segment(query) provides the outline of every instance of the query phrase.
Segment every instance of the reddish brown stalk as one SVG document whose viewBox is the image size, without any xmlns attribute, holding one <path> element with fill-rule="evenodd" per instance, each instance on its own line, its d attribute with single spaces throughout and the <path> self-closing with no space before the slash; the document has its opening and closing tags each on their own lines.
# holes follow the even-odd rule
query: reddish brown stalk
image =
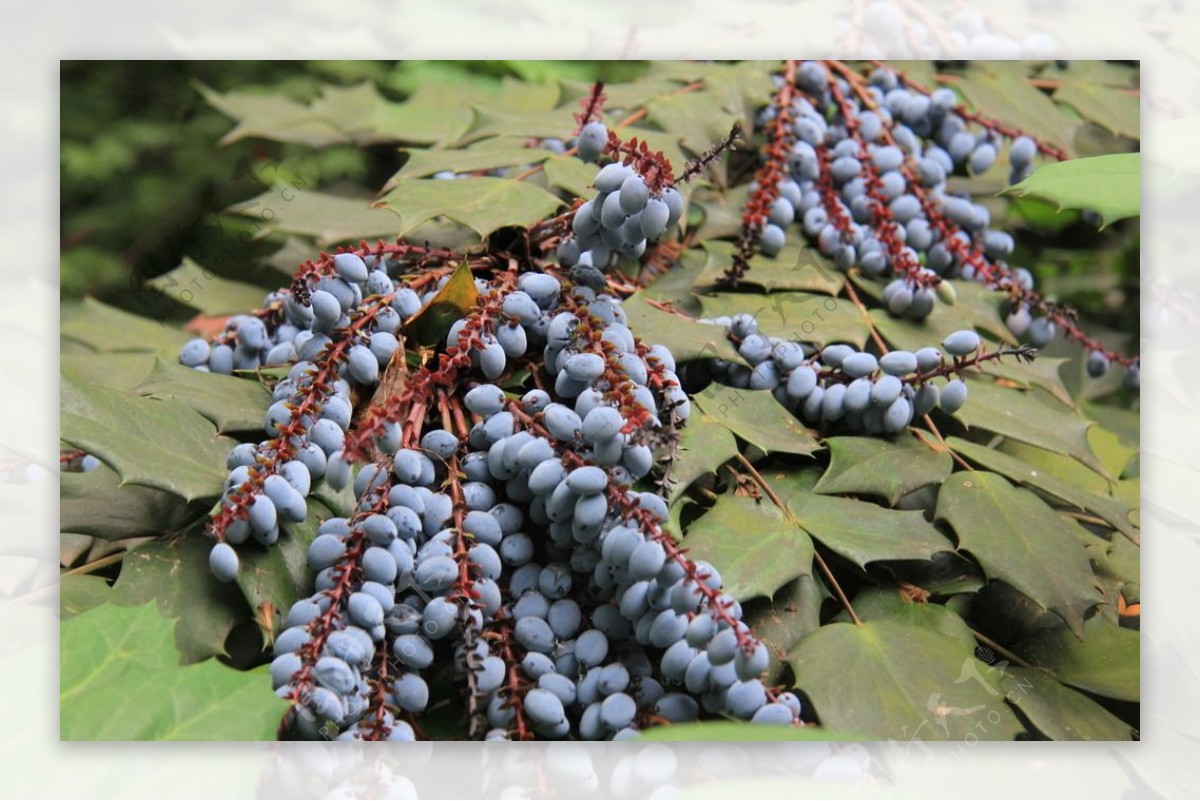
<svg viewBox="0 0 1200 801">
<path fill-rule="evenodd" d="M 324 592 L 330 601 L 326 610 L 306 626 L 313 638 L 298 650 L 303 665 L 292 678 L 293 689 L 289 697 L 293 708 L 302 704 L 305 696 L 313 685 L 312 670 L 329 635 L 338 628 L 338 618 L 345 613 L 344 606 L 355 585 L 360 579 L 361 568 L 358 560 L 367 546 L 366 537 L 355 524 L 373 514 L 383 513 L 388 507 L 389 480 L 369 491 L 377 495 L 375 502 L 365 510 L 360 508 L 350 519 L 350 532 L 346 539 L 346 550 L 334 568 L 333 586 Z"/>
<path fill-rule="evenodd" d="M 1037 349 L 1027 345 L 1011 348 L 1001 348 L 994 351 L 977 351 L 975 355 L 968 357 L 961 357 L 945 362 L 940 366 L 924 373 L 914 373 L 902 379 L 903 383 L 916 386 L 938 377 L 948 377 L 952 375 L 963 376 L 968 369 L 975 367 L 981 371 L 984 364 L 994 361 L 1000 362 L 1004 357 L 1011 356 L 1021 361 L 1033 361 L 1038 353 Z M 838 383 L 850 384 L 857 379 L 838 369 L 829 368 L 818 371 L 818 378 L 822 380 L 831 380 Z M 805 361 L 810 365 L 819 360 L 819 354 Z"/>
<path fill-rule="evenodd" d="M 884 195 L 879 171 L 872 158 L 867 144 L 859 129 L 858 121 L 851 102 L 844 94 L 836 81 L 830 81 L 830 87 L 834 98 L 841 109 L 847 132 L 859 145 L 858 157 L 863 168 L 864 183 L 870 200 L 876 236 L 886 249 L 890 263 L 898 274 L 911 286 L 932 287 L 941 282 L 941 277 L 931 271 L 924 271 L 919 261 L 900 239 L 895 228 L 896 222 Z M 823 191 L 822 198 L 828 197 Z M 827 206 L 827 213 L 831 213 Z"/>
<path fill-rule="evenodd" d="M 715 621 L 728 625 L 736 633 L 738 645 L 746 654 L 752 653 L 760 643 L 746 624 L 735 617 L 729 611 L 736 602 L 732 599 L 722 598 L 722 592 L 707 585 L 705 579 L 710 577 L 687 556 L 687 549 L 679 545 L 673 537 L 663 529 L 656 517 L 637 503 L 627 492 L 628 487 L 617 483 L 609 469 L 601 467 L 609 477 L 605 492 L 608 498 L 609 508 L 617 510 L 624 521 L 637 527 L 646 538 L 659 543 L 668 558 L 674 561 L 683 569 L 686 581 L 693 585 L 703 598 L 703 607 Z M 550 442 L 555 442 L 555 438 L 540 422 L 538 418 L 530 415 L 515 400 L 508 403 L 508 409 L 520 425 Z M 568 447 L 556 445 L 554 450 L 568 470 L 588 465 L 588 461 L 576 451 Z M 778 697 L 778 688 L 766 687 L 768 700 L 773 701 Z"/>
<path fill-rule="evenodd" d="M 506 674 L 505 687 L 507 691 L 506 706 L 514 711 L 513 726 L 518 740 L 533 740 L 533 733 L 528 727 L 523 708 L 523 683 L 520 673 L 520 662 L 515 653 L 513 642 L 513 622 L 501 611 L 497 616 L 498 625 L 495 636 L 499 642 L 501 658 L 506 666 Z"/>
<path fill-rule="evenodd" d="M 604 81 L 597 81 L 593 85 L 588 96 L 580 100 L 582 111 L 573 115 L 577 122 L 576 134 L 577 136 L 593 117 L 599 118 L 600 112 L 606 99 L 603 93 Z"/>
<path fill-rule="evenodd" d="M 486 722 L 476 707 L 476 672 L 478 668 L 474 647 L 477 641 L 473 627 L 472 611 L 478 609 L 479 594 L 474 588 L 474 578 L 468 552 L 468 545 L 472 538 L 463 528 L 466 512 L 466 503 L 463 492 L 457 455 L 447 463 L 447 483 L 453 503 L 454 543 L 454 558 L 458 566 L 459 574 L 447 597 L 458 605 L 460 623 L 463 633 L 462 641 L 467 685 L 468 708 L 470 719 L 469 734 L 476 736 Z"/>
<path fill-rule="evenodd" d="M 480 299 L 477 309 L 467 317 L 467 322 L 460 334 L 458 344 L 449 347 L 439 358 L 435 369 L 424 365 L 408 379 L 403 391 L 370 408 L 347 435 L 343 448 L 344 457 L 355 462 L 365 459 L 374 438 L 383 433 L 389 423 L 402 422 L 402 446 L 413 447 L 419 441 L 421 428 L 425 415 L 438 389 L 453 390 L 458 384 L 460 371 L 471 366 L 471 352 L 483 346 L 482 335 L 493 331 L 495 323 L 503 317 L 500 307 L 503 296 L 515 286 L 517 272 L 511 269 L 496 278 L 490 291 Z"/>
<path fill-rule="evenodd" d="M 574 332 L 574 346 L 582 353 L 595 353 L 605 359 L 605 371 L 597 382 L 608 387 L 604 392 L 605 400 L 615 404 L 627 422 L 621 432 L 628 434 L 649 426 L 653 416 L 650 411 L 639 403 L 634 396 L 636 384 L 622 369 L 618 360 L 619 350 L 614 344 L 602 338 L 606 323 L 588 312 L 587 307 L 578 303 L 573 295 L 564 292 L 561 308 L 576 315 L 579 323 Z M 649 386 L 661 392 L 665 388 L 667 380 L 664 376 L 662 365 L 648 366 Z M 642 358 L 648 350 L 643 347 Z"/>
<path fill-rule="evenodd" d="M 359 730 L 363 732 L 363 739 L 374 741 L 385 740 L 391 731 L 385 722 L 384 716 L 388 709 L 386 698 L 388 690 L 388 675 L 389 661 L 387 645 L 385 641 L 380 643 L 377 649 L 375 670 L 371 685 L 372 690 L 369 707 L 363 721 L 359 723 Z"/>
<path fill-rule="evenodd" d="M 845 206 L 840 200 L 838 191 L 834 184 L 831 168 L 833 157 L 832 151 L 827 145 L 821 145 L 815 149 L 819 160 L 821 173 L 816 183 L 823 207 L 828 215 L 829 220 L 836 228 L 844 241 L 848 240 L 853 236 L 852 220 Z"/>
<path fill-rule="evenodd" d="M 337 339 L 328 346 L 321 357 L 300 402 L 292 405 L 290 420 L 279 427 L 279 435 L 258 448 L 259 461 L 249 468 L 251 478 L 231 491 L 229 501 L 208 524 L 209 534 L 223 543 L 228 527 L 236 521 L 246 519 L 254 499 L 261 492 L 263 484 L 268 477 L 276 472 L 279 465 L 293 458 L 306 435 L 306 422 L 319 415 L 320 408 L 333 393 L 334 383 L 338 377 L 340 364 L 346 359 L 350 348 L 383 308 L 389 307 L 394 295 L 390 294 L 371 299 L 345 329 L 334 333 Z"/>
<path fill-rule="evenodd" d="M 794 137 L 792 129 L 793 116 L 792 103 L 795 91 L 795 74 L 798 64 L 797 60 L 788 60 L 785 64 L 782 83 L 773 97 L 771 107 L 775 112 L 774 118 L 768 123 L 764 150 L 765 160 L 755 175 L 757 186 L 748 198 L 743 216 L 737 251 L 730 266 L 722 276 L 721 283 L 728 287 L 736 287 L 749 268 L 749 262 L 756 253 L 761 235 L 773 205 L 779 196 L 779 183 L 787 174 L 790 149 Z"/>
<path fill-rule="evenodd" d="M 741 121 L 735 121 L 725 138 L 712 146 L 704 153 L 688 162 L 679 179 L 679 183 L 687 183 L 702 172 L 705 168 L 719 157 L 724 152 L 731 149 L 741 134 Z"/>
<path fill-rule="evenodd" d="M 613 159 L 633 167 L 642 178 L 652 193 L 658 194 L 665 188 L 675 185 L 675 179 L 670 162 L 661 151 L 651 151 L 646 141 L 633 137 L 623 142 L 614 130 L 610 130 L 604 153 Z"/>
<path fill-rule="evenodd" d="M 757 643 L 728 611 L 733 601 L 725 602 L 720 598 L 721 593 L 704 584 L 697 572 L 696 564 L 686 557 L 686 549 L 678 545 L 672 536 L 666 533 L 655 518 L 626 495 L 625 488 L 617 484 L 611 476 L 606 490 L 611 508 L 619 510 L 623 519 L 634 524 L 649 538 L 660 543 L 668 556 L 680 565 L 689 579 L 695 582 L 712 616 L 718 621 L 727 623 L 738 631 L 739 643 L 744 648 L 753 648 Z M 517 401 L 509 401 L 508 409 L 523 428 L 553 443 L 556 439 L 541 423 L 538 417 L 529 415 Z M 556 446 L 555 450 L 568 470 L 589 464 L 583 456 L 568 447 Z"/>
</svg>

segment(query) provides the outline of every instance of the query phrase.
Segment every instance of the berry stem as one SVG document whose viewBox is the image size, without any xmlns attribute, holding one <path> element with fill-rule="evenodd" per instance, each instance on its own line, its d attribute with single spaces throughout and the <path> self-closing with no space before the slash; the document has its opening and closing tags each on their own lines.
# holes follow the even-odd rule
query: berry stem
<svg viewBox="0 0 1200 801">
<path fill-rule="evenodd" d="M 786 60 L 781 83 L 772 99 L 771 107 L 775 115 L 768 123 L 766 134 L 767 141 L 763 151 L 766 158 L 754 177 L 757 185 L 748 198 L 743 215 L 737 250 L 730 265 L 722 276 L 721 284 L 729 288 L 735 288 L 750 267 L 749 263 L 758 248 L 759 241 L 772 207 L 779 195 L 779 182 L 786 176 L 788 159 L 793 138 L 792 125 L 793 114 L 792 105 L 795 89 L 795 75 L 798 64 L 797 60 Z"/>
</svg>

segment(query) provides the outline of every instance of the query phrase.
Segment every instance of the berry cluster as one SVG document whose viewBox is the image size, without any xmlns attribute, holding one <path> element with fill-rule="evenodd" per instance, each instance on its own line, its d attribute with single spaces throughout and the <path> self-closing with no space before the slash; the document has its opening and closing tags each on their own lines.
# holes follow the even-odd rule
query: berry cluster
<svg viewBox="0 0 1200 801">
<path fill-rule="evenodd" d="M 266 546 L 278 539 L 280 524 L 306 518 L 305 497 L 322 477 L 334 489 L 352 486 L 358 504 L 352 516 L 323 521 L 307 552 L 316 592 L 288 609 L 269 670 L 277 692 L 293 702 L 284 727 L 290 736 L 413 740 L 418 718 L 430 702 L 430 675 L 446 664 L 465 683 L 474 733 L 491 737 L 624 737 L 655 721 L 694 721 L 704 712 L 769 723 L 798 723 L 800 701 L 763 683 L 768 651 L 748 629 L 714 566 L 690 560 L 663 528 L 669 514 L 661 496 L 632 488 L 654 468 L 654 448 L 688 417 L 690 404 L 667 348 L 643 344 L 626 325 L 619 299 L 544 273 L 504 271 L 476 281 L 480 297 L 471 312 L 451 325 L 435 361 L 407 375 L 403 389 L 355 417 L 351 398 L 380 384 L 399 345 L 395 333 L 437 292 L 435 283 L 421 296 L 353 252 L 332 258 L 334 276 L 315 278 L 306 304 L 291 296 L 283 301 L 286 319 L 251 352 L 237 337 L 251 316 L 230 325 L 246 363 L 287 341 L 296 346 L 294 367 L 279 383 L 264 426 L 271 439 L 233 449 L 225 496 L 213 523 L 212 570 L 224 581 L 237 576 L 236 547 L 252 538 Z M 538 387 L 517 397 L 502 390 L 506 377 L 523 368 L 534 371 Z"/>
<path fill-rule="evenodd" d="M 635 261 L 644 255 L 648 242 L 655 242 L 676 226 L 684 211 L 684 197 L 665 181 L 669 178 L 659 173 L 650 176 L 639 170 L 640 161 L 630 156 L 624 161 L 614 161 L 600 168 L 594 182 L 598 194 L 576 208 L 572 221 L 573 236 L 562 241 L 556 254 L 560 264 L 571 269 L 571 275 L 578 282 L 595 289 L 604 287 L 604 273 L 614 266 L 619 256 Z M 583 127 L 577 141 L 577 153 L 582 160 L 596 161 L 610 144 L 610 134 L 602 123 L 594 120 Z M 613 136 L 613 150 L 619 148 Z"/>
<path fill-rule="evenodd" d="M 1011 331 L 1039 349 L 1049 344 L 1060 331 L 1089 350 L 1089 373 L 1101 376 L 1114 361 L 1128 368 L 1127 384 L 1137 387 L 1137 360 L 1111 352 L 1077 328 L 1073 311 L 1047 301 L 1034 291 L 1033 275 L 1025 268 L 1008 264 L 1015 243 L 1010 233 L 991 228 L 988 208 L 948 188 L 949 177 L 982 175 L 994 166 L 1007 143 L 1010 183 L 1028 176 L 1038 154 L 1062 159 L 1062 152 L 964 108 L 950 88 L 928 91 L 885 67 L 876 67 L 866 79 L 840 62 L 794 62 L 777 80 L 776 102 L 759 114 L 758 125 L 768 136 L 768 157 L 752 187 L 744 223 L 743 251 L 725 278 L 733 284 L 742 276 L 755 249 L 771 257 L 782 251 L 793 225 L 842 270 L 857 269 L 867 276 L 888 280 L 883 303 L 891 314 L 921 320 L 931 314 L 940 295 L 952 303 L 954 290 L 943 278 L 974 280 L 1007 295 L 1005 315 Z"/>
<path fill-rule="evenodd" d="M 914 352 L 895 350 L 878 355 L 843 344 L 830 344 L 819 350 L 810 345 L 760 333 L 755 318 L 744 314 L 699 321 L 728 327 L 728 339 L 736 345 L 746 365 L 715 359 L 712 369 L 714 379 L 733 387 L 772 391 L 777 401 L 807 422 L 828 433 L 840 425 L 850 432 L 864 432 L 871 435 L 900 433 L 914 420 L 938 408 L 950 415 L 958 411 L 968 399 L 968 387 L 960 377 L 966 369 L 1009 355 L 1031 360 L 1036 352 L 1029 348 L 984 352 L 980 338 L 974 331 L 962 330 L 950 334 L 939 347 L 927 347 Z M 934 379 L 947 379 L 940 388 Z"/>
<path fill-rule="evenodd" d="M 421 296 L 410 287 L 399 288 L 387 272 L 388 260 L 381 255 L 347 252 L 328 258 L 327 276 L 316 270 L 302 292 L 284 291 L 268 294 L 261 314 L 232 317 L 223 335 L 213 345 L 199 338 L 184 344 L 179 361 L 196 369 L 218 372 L 291 364 L 288 375 L 277 383 L 264 421 L 265 441 L 237 445 L 229 454 L 224 492 L 213 528 L 218 542 L 210 554 L 210 566 L 217 577 L 227 581 L 235 578 L 239 563 L 233 547 L 252 538 L 265 547 L 274 544 L 280 534 L 280 522 L 301 522 L 307 518 L 307 498 L 316 480 L 326 477 L 333 483 L 347 479 L 351 469 L 341 449 L 352 415 L 352 385 L 373 386 L 399 346 L 397 333 L 404 321 L 415 316 L 436 293 L 432 288 Z"/>
</svg>

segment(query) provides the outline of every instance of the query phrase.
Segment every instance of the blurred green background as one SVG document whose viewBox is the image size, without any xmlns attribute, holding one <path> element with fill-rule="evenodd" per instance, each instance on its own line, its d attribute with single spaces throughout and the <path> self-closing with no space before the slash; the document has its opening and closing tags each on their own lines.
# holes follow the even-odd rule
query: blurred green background
<svg viewBox="0 0 1200 801">
<path fill-rule="evenodd" d="M 560 78 L 615 81 L 634 79 L 646 69 L 643 62 L 381 62 L 375 61 L 63 62 L 61 68 L 61 298 L 65 303 L 90 295 L 131 311 L 147 311 L 138 298 L 144 280 L 175 268 L 186 254 L 226 253 L 225 263 L 246 268 L 278 249 L 279 241 L 248 241 L 254 230 L 251 221 L 219 212 L 264 191 L 262 175 L 295 176 L 324 190 L 362 196 L 379 190 L 404 161 L 396 145 L 310 147 L 249 139 L 222 146 L 218 142 L 234 123 L 207 103 L 199 89 L 255 91 L 309 102 L 327 85 L 347 86 L 371 80 L 387 98 L 402 100 L 423 80 L 461 80 L 498 90 L 502 79 L 545 81 Z M 156 312 L 165 308 L 181 320 L 191 313 L 161 297 L 152 304 Z M 280 281 L 277 273 L 259 281 L 251 271 L 236 277 L 271 288 Z"/>
</svg>

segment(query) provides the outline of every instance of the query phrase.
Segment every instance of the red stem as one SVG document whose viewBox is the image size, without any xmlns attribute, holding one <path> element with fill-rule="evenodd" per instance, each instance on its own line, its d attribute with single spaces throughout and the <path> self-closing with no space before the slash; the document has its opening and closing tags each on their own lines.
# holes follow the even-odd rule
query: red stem
<svg viewBox="0 0 1200 801">
<path fill-rule="evenodd" d="M 723 284 L 734 288 L 749 269 L 749 262 L 756 252 L 761 235 L 773 205 L 779 196 L 779 183 L 786 176 L 788 159 L 794 135 L 792 129 L 793 114 L 792 105 L 795 89 L 794 79 L 798 61 L 788 60 L 785 64 L 783 79 L 772 100 L 775 116 L 768 124 L 766 132 L 767 141 L 764 150 L 766 160 L 756 173 L 757 188 L 748 197 L 744 213 L 737 251 L 731 264 L 722 277 Z"/>
</svg>

